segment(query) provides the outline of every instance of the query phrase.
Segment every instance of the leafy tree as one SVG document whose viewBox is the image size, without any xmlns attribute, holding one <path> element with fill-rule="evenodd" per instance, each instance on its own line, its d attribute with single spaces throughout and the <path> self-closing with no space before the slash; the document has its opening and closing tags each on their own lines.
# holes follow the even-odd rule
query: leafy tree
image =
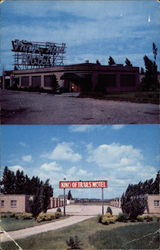
<svg viewBox="0 0 160 250">
<path fill-rule="evenodd" d="M 125 64 L 127 66 L 132 67 L 133 66 L 129 59 L 127 58 L 126 57 Z"/>
<path fill-rule="evenodd" d="M 73 199 L 72 196 L 71 191 L 69 190 L 67 198 L 68 200 L 72 200 Z"/>
<path fill-rule="evenodd" d="M 112 209 L 109 207 L 107 207 L 107 211 L 106 212 L 111 214 L 112 216 L 113 212 L 112 214 Z"/>
<path fill-rule="evenodd" d="M 160 171 L 158 171 L 156 178 L 152 185 L 151 192 L 153 194 L 160 194 Z"/>
<path fill-rule="evenodd" d="M 146 70 L 145 73 L 144 82 L 144 86 L 145 90 L 156 90 L 158 86 L 158 76 L 157 67 L 156 63 L 151 60 L 146 56 L 144 56 L 144 61 Z"/>
<path fill-rule="evenodd" d="M 108 65 L 112 66 L 112 65 L 116 64 L 113 58 L 110 56 L 108 61 Z"/>
<path fill-rule="evenodd" d="M 67 239 L 66 242 L 69 248 L 67 248 L 68 250 L 73 249 L 81 249 L 81 246 L 82 244 L 79 239 L 77 235 L 74 237 L 70 237 L 68 241 Z"/>
<path fill-rule="evenodd" d="M 144 74 L 144 68 L 142 66 L 140 72 L 142 74 Z"/>
<path fill-rule="evenodd" d="M 152 45 L 153 53 L 155 61 L 156 61 L 157 53 L 158 53 L 158 49 L 155 44 L 154 42 Z"/>
</svg>

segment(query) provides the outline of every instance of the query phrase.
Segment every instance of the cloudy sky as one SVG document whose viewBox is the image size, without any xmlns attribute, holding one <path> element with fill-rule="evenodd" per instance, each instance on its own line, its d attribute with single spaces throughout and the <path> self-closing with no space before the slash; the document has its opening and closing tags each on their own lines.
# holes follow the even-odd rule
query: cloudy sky
<svg viewBox="0 0 160 250">
<path fill-rule="evenodd" d="M 130 0 L 118 1 L 80 1 L 44 1 L 6 0 L 1 5 L 1 48 L 2 52 L 1 61 L 1 68 L 8 69 L 12 68 L 13 59 L 11 51 L 11 40 L 16 39 L 32 41 L 66 42 L 67 46 L 67 50 L 65 64 L 77 63 L 81 63 L 88 59 L 90 62 L 94 62 L 98 59 L 103 64 L 107 64 L 109 55 L 113 57 L 117 63 L 124 63 L 127 56 L 135 66 L 143 66 L 143 58 L 145 54 L 153 60 L 152 47 L 154 41 L 160 51 L 159 33 L 160 27 L 160 3 L 155 0 L 142 0 L 134 1 Z M 157 62 L 160 66 L 160 57 L 158 54 Z"/>
<path fill-rule="evenodd" d="M 80 125 L 36 126 L 29 125 L 21 126 L 7 126 L 3 125 L 1 129 L 2 139 L 2 153 L 1 162 L 3 167 L 7 166 L 14 171 L 18 169 L 22 170 L 31 177 L 34 175 L 39 177 L 44 180 L 49 179 L 55 190 L 55 196 L 64 193 L 58 187 L 58 183 L 65 178 L 68 180 L 108 180 L 109 184 L 109 188 L 105 189 L 105 198 L 112 198 L 121 195 L 128 185 L 137 183 L 151 178 L 155 178 L 158 169 L 160 158 L 158 155 L 159 149 L 158 141 L 159 133 L 158 125 L 84 125 Z M 74 197 L 90 197 L 101 198 L 101 190 L 87 189 L 73 189 L 72 193 Z"/>
</svg>

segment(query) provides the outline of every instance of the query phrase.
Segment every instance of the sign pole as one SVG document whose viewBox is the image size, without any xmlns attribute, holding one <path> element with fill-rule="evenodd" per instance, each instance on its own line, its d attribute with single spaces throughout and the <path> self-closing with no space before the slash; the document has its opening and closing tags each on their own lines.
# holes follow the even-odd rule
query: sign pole
<svg viewBox="0 0 160 250">
<path fill-rule="evenodd" d="M 66 216 L 65 205 L 66 201 L 65 196 L 65 187 L 64 189 L 64 207 L 63 205 L 64 212 L 64 216 Z"/>
<path fill-rule="evenodd" d="M 102 215 L 104 215 L 104 198 L 103 187 L 102 190 Z"/>
</svg>

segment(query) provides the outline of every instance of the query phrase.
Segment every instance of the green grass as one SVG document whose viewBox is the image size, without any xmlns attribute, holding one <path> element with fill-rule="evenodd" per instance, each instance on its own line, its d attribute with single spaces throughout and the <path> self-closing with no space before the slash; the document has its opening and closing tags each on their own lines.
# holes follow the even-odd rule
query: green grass
<svg viewBox="0 0 160 250">
<path fill-rule="evenodd" d="M 53 220 L 49 221 L 43 221 L 38 223 L 34 218 L 32 219 L 24 220 L 23 218 L 19 218 L 19 219 L 7 217 L 5 218 L 1 218 L 1 227 L 6 231 L 12 231 L 26 228 L 36 226 L 41 224 L 50 223 L 61 219 L 65 219 L 64 218 L 63 216 L 58 219 Z M 69 216 L 64 217 L 66 218 Z"/>
<path fill-rule="evenodd" d="M 104 225 L 97 223 L 97 218 L 93 218 L 74 225 L 54 231 L 52 231 L 29 237 L 25 239 L 17 240 L 17 243 L 24 249 L 33 249 L 40 250 L 47 249 L 45 250 L 58 249 L 67 249 L 66 241 L 71 236 L 79 235 L 78 236 L 83 245 L 82 246 L 83 249 L 93 250 L 100 249 L 158 249 L 158 242 L 155 241 L 150 244 L 148 243 L 152 240 L 152 236 L 144 238 L 141 240 L 134 242 L 123 247 L 123 245 L 129 241 L 134 239 L 139 238 L 147 234 L 158 230 L 159 225 L 158 222 L 142 223 L 133 223 L 129 222 L 127 223 L 117 222 L 116 224 Z M 13 250 L 18 248 L 11 243 L 11 242 L 2 243 L 2 250 L 14 249 Z"/>
</svg>

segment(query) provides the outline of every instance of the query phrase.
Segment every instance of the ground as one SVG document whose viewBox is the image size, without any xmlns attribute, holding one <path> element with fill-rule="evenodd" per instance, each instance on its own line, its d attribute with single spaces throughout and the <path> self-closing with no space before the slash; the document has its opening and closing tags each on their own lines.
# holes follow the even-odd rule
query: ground
<svg viewBox="0 0 160 250">
<path fill-rule="evenodd" d="M 1 108 L 1 123 L 4 124 L 146 124 L 146 123 L 150 124 L 159 123 L 159 108 L 157 104 L 143 103 L 134 103 L 122 101 L 101 100 L 90 98 L 78 98 L 75 96 L 59 95 L 55 95 L 44 93 L 35 93 L 19 91 L 4 90 L 0 90 Z"/>
<path fill-rule="evenodd" d="M 66 208 L 66 213 L 69 215 L 73 215 L 68 218 L 61 220 L 42 225 L 37 226 L 23 229 L 16 231 L 11 231 L 6 234 L 7 233 L 3 233 L 0 235 L 1 237 L 1 242 L 10 240 L 9 236 L 13 239 L 19 239 L 42 233 L 53 230 L 55 230 L 69 226 L 75 224 L 93 217 L 96 216 L 102 212 L 102 206 L 100 205 L 68 205 Z M 112 208 L 114 214 L 116 215 L 121 212 L 121 209 L 112 207 L 114 208 Z M 57 210 L 55 209 L 51 209 L 47 211 L 50 212 Z M 104 210 L 106 213 L 107 206 L 104 206 Z"/>
</svg>

